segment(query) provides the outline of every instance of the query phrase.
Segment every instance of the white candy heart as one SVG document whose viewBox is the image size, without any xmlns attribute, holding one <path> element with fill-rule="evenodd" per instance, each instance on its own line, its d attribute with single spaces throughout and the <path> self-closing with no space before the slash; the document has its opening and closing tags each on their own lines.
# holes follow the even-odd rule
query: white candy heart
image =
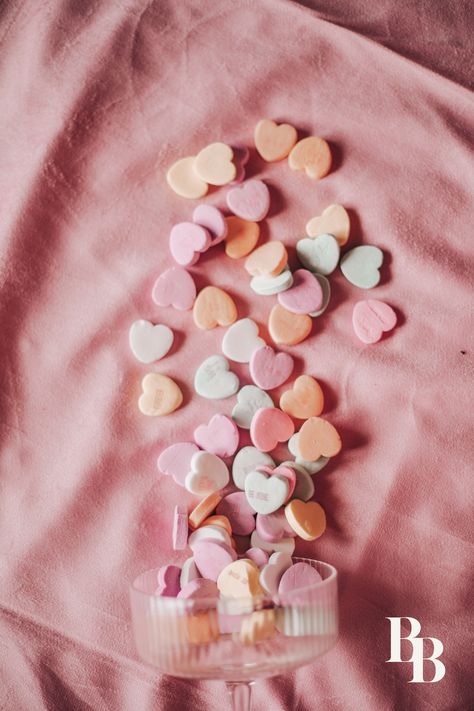
<svg viewBox="0 0 474 711">
<path fill-rule="evenodd" d="M 194 547 L 199 541 L 211 539 L 224 543 L 230 546 L 231 544 L 230 536 L 225 529 L 219 526 L 211 525 L 207 525 L 198 528 L 188 537 L 188 546 L 194 551 Z"/>
<path fill-rule="evenodd" d="M 191 470 L 186 477 L 185 482 L 185 488 L 192 493 L 203 497 L 225 487 L 229 481 L 229 472 L 227 466 L 220 458 L 213 454 L 203 451 L 199 451 L 194 454 L 191 460 Z"/>
<path fill-rule="evenodd" d="M 320 274 L 313 274 L 320 284 L 323 294 L 323 302 L 321 308 L 318 310 L 309 314 L 312 317 L 317 317 L 323 314 L 327 308 L 330 300 L 331 294 L 331 289 L 329 280 L 324 276 Z"/>
<path fill-rule="evenodd" d="M 341 270 L 343 274 L 349 282 L 361 288 L 368 289 L 375 287 L 379 283 L 381 274 L 379 270 L 383 262 L 383 254 L 382 250 L 375 246 L 363 245 L 354 248 L 345 254 L 341 260 Z"/>
<path fill-rule="evenodd" d="M 252 446 L 246 446 L 239 450 L 234 459 L 232 469 L 232 476 L 235 484 L 238 488 L 243 490 L 245 487 L 245 480 L 249 472 L 254 470 L 261 466 L 267 466 L 272 467 L 276 465 L 271 456 L 263 452 Z"/>
<path fill-rule="evenodd" d="M 286 267 L 281 273 L 274 277 L 260 276 L 253 277 L 250 282 L 250 286 L 254 292 L 260 295 L 273 295 L 284 291 L 290 288 L 293 283 L 293 276 L 288 267 Z"/>
<path fill-rule="evenodd" d="M 182 589 L 186 585 L 192 580 L 202 577 L 199 572 L 192 556 L 184 561 L 181 571 L 180 580 L 180 586 Z"/>
<path fill-rule="evenodd" d="M 266 541 L 259 536 L 256 530 L 251 535 L 250 543 L 252 547 L 257 547 L 267 552 L 274 551 L 279 551 L 292 555 L 295 548 L 295 538 L 291 537 L 283 538 L 276 542 L 272 542 Z"/>
<path fill-rule="evenodd" d="M 279 582 L 284 573 L 293 563 L 291 555 L 284 552 L 276 552 L 271 555 L 267 564 L 261 570 L 259 578 L 260 585 L 264 588 L 265 591 L 271 595 L 275 595 L 278 591 Z"/>
<path fill-rule="evenodd" d="M 329 461 L 328 457 L 321 456 L 316 461 L 310 462 L 301 458 L 298 447 L 298 439 L 299 433 L 295 433 L 288 442 L 288 448 L 290 452 L 295 458 L 296 463 L 302 466 L 308 473 L 312 475 L 322 470 L 326 466 Z"/>
<path fill-rule="evenodd" d="M 233 361 L 241 363 L 249 363 L 253 351 L 266 345 L 265 341 L 258 336 L 258 326 L 251 318 L 245 318 L 237 321 L 227 329 L 222 342 L 222 350 L 225 356 Z"/>
<path fill-rule="evenodd" d="M 220 355 L 215 355 L 209 357 L 201 364 L 196 372 L 194 380 L 194 387 L 197 393 L 202 396 L 209 399 L 224 399 L 236 393 L 239 387 L 239 379 L 233 372 L 229 371 L 229 364 L 226 358 Z"/>
<path fill-rule="evenodd" d="M 136 359 L 143 363 L 150 363 L 164 357 L 169 351 L 173 343 L 174 336 L 173 332 L 168 326 L 160 324 L 154 325 L 150 322 L 146 320 L 137 320 L 131 325 L 129 333 L 129 342 L 132 352 Z"/>
<path fill-rule="evenodd" d="M 340 253 L 340 247 L 336 239 L 331 234 L 323 234 L 313 239 L 309 238 L 304 238 L 298 241 L 296 247 L 297 254 L 303 266 L 312 271 L 324 275 L 329 275 L 334 271 L 338 264 Z"/>
<path fill-rule="evenodd" d="M 250 429 L 251 420 L 256 411 L 261 408 L 273 408 L 274 404 L 270 396 L 263 390 L 254 385 L 246 385 L 237 393 L 237 403 L 234 407 L 232 413 L 232 417 L 236 424 L 243 429 Z"/>
<path fill-rule="evenodd" d="M 268 514 L 277 510 L 288 499 L 289 489 L 289 483 L 287 478 L 279 475 L 274 475 L 270 476 L 263 472 L 256 470 L 249 472 L 245 480 L 245 494 L 250 505 L 257 513 L 264 514 Z"/>
<path fill-rule="evenodd" d="M 296 481 L 295 488 L 291 497 L 291 499 L 298 499 L 304 501 L 308 501 L 314 495 L 315 489 L 314 483 L 311 476 L 305 468 L 305 467 L 295 461 L 286 461 L 281 464 L 292 468 L 296 475 Z"/>
</svg>

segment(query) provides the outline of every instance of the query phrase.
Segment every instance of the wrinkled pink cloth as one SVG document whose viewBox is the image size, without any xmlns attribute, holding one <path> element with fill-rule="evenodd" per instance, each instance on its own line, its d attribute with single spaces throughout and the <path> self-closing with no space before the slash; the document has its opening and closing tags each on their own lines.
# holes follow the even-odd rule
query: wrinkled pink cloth
<svg viewBox="0 0 474 711">
<path fill-rule="evenodd" d="M 218 409 L 229 414 L 233 400 L 210 404 L 193 395 L 192 374 L 205 356 L 220 352 L 222 329 L 202 333 L 195 328 L 190 314 L 155 307 L 149 297 L 153 280 L 171 261 L 166 240 L 173 222 L 189 219 L 194 204 L 172 194 L 163 178 L 169 164 L 215 140 L 251 145 L 255 121 L 267 116 L 329 139 L 335 158 L 333 172 L 318 184 L 290 171 L 285 161 L 268 166 L 253 155 L 249 172 L 269 181 L 273 207 L 264 232 L 289 244 L 291 265 L 295 265 L 294 246 L 307 220 L 335 201 L 349 207 L 353 225 L 351 244 L 377 244 L 386 253 L 382 284 L 369 295 L 389 302 L 399 314 L 399 327 L 375 347 L 358 343 L 351 328 L 352 304 L 368 295 L 334 274 L 331 309 L 314 323 L 313 336 L 290 351 L 298 357 L 298 370 L 320 378 L 327 396 L 327 416 L 342 432 L 344 452 L 316 477 L 316 497 L 328 512 L 328 531 L 319 542 L 300 544 L 300 552 L 334 563 L 340 571 L 341 637 L 336 648 L 309 668 L 254 686 L 255 710 L 460 710 L 474 707 L 469 627 L 472 601 L 473 324 L 472 313 L 472 198 L 474 107 L 466 61 L 472 54 L 472 12 L 466 14 L 459 3 L 379 3 L 374 16 L 372 2 L 296 4 L 282 0 L 57 1 L 4 4 L 1 11 L 0 78 L 1 307 L 0 642 L 0 708 L 10 710 L 160 710 L 224 708 L 222 683 L 187 682 L 160 676 L 139 662 L 131 638 L 127 585 L 140 571 L 184 557 L 171 550 L 170 529 L 173 503 L 194 500 L 156 470 L 156 456 L 168 442 L 185 439 Z M 388 615 L 419 618 L 423 633 L 443 641 L 446 677 L 437 684 L 410 684 L 410 665 L 386 664 L 390 648 Z M 206 255 L 192 270 L 199 287 L 212 283 L 230 290 L 241 314 L 265 324 L 275 297 L 255 297 L 241 263 L 227 259 L 221 246 Z M 145 418 L 136 410 L 140 379 L 150 369 L 174 376 L 184 391 L 184 407 L 164 419 Z M 155 366 L 140 366 L 128 350 L 128 327 L 138 317 L 173 326 L 177 339 L 171 355 Z M 223 206 L 225 189 L 215 190 L 206 201 Z M 365 34 L 407 54 L 406 58 L 361 35 Z M 248 382 L 246 366 L 234 368 Z"/>
</svg>

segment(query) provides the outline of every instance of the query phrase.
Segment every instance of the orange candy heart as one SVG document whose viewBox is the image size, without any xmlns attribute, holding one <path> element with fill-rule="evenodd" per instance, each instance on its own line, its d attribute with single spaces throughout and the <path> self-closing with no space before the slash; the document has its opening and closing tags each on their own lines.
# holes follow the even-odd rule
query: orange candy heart
<svg viewBox="0 0 474 711">
<path fill-rule="evenodd" d="M 281 241 L 273 241 L 265 244 L 253 251 L 247 258 L 244 265 L 247 272 L 253 276 L 278 276 L 287 264 L 288 258 L 287 250 Z"/>
<path fill-rule="evenodd" d="M 306 226 L 306 232 L 309 237 L 316 237 L 322 234 L 330 234 L 334 236 L 338 242 L 340 246 L 344 246 L 348 241 L 350 230 L 350 219 L 346 210 L 342 205 L 336 204 L 332 204 L 325 209 L 320 216 L 316 216 L 309 220 Z"/>
<path fill-rule="evenodd" d="M 340 452 L 342 445 L 340 436 L 334 426 L 326 420 L 319 417 L 310 417 L 302 426 L 299 432 L 298 439 L 298 448 L 301 458 L 308 461 L 316 461 L 320 456 L 331 457 L 336 455 Z"/>
<path fill-rule="evenodd" d="M 237 216 L 230 216 L 225 218 L 228 228 L 227 234 L 225 240 L 226 245 L 225 250 L 226 254 L 231 258 L 236 259 L 246 256 L 254 249 L 259 239 L 260 229 L 258 223 L 245 220 Z"/>
<path fill-rule="evenodd" d="M 196 325 L 202 329 L 211 329 L 217 326 L 228 326 L 235 322 L 237 318 L 237 308 L 232 298 L 224 291 L 218 287 L 208 286 L 200 291 L 195 301 L 193 309 L 193 317 Z"/>
<path fill-rule="evenodd" d="M 212 525 L 217 526 L 226 530 L 230 537 L 232 534 L 232 529 L 229 520 L 226 516 L 220 515 L 212 515 L 205 519 L 199 527 L 203 527 L 208 525 Z"/>
<path fill-rule="evenodd" d="M 310 334 L 312 327 L 312 321 L 311 317 L 305 314 L 296 314 L 288 311 L 279 304 L 276 304 L 270 312 L 268 326 L 271 337 L 276 344 L 283 345 L 294 345 L 300 343 Z"/>
<path fill-rule="evenodd" d="M 280 409 L 295 418 L 307 420 L 309 418 L 320 415 L 323 410 L 324 402 L 324 396 L 320 385 L 315 379 L 307 375 L 301 375 L 295 381 L 292 389 L 285 391 L 280 398 Z"/>
<path fill-rule="evenodd" d="M 222 496 L 217 492 L 213 492 L 200 501 L 189 515 L 189 526 L 193 531 L 200 526 L 206 518 L 210 516 L 222 499 Z"/>
<path fill-rule="evenodd" d="M 288 124 L 283 124 L 277 125 L 274 121 L 267 119 L 260 120 L 255 129 L 254 135 L 255 145 L 258 152 L 264 160 L 268 162 L 279 161 L 286 157 L 290 152 L 297 140 L 297 132 L 295 128 Z"/>
<path fill-rule="evenodd" d="M 215 142 L 202 149 L 195 158 L 193 165 L 194 172 L 201 180 L 212 185 L 221 186 L 227 184 L 236 178 L 236 167 L 233 161 L 233 152 L 231 148 L 222 142 Z"/>
<path fill-rule="evenodd" d="M 170 377 L 156 373 L 149 373 L 142 379 L 142 388 L 143 392 L 139 399 L 138 405 L 141 412 L 148 416 L 162 416 L 171 413 L 181 405 L 183 398 L 182 392 L 176 383 Z"/>
<path fill-rule="evenodd" d="M 296 534 L 305 540 L 312 541 L 320 537 L 324 532 L 326 528 L 326 516 L 324 510 L 320 504 L 313 501 L 305 502 L 295 499 L 286 505 L 285 510 L 285 515 L 289 524 Z"/>
<path fill-rule="evenodd" d="M 245 645 L 251 645 L 263 640 L 271 638 L 275 633 L 275 613 L 273 609 L 267 610 L 260 610 L 252 612 L 250 616 L 243 618 L 239 635 L 241 643 Z"/>
<path fill-rule="evenodd" d="M 319 179 L 324 177 L 330 170 L 332 160 L 329 145 L 324 139 L 312 136 L 303 139 L 296 144 L 291 151 L 288 158 L 289 165 L 292 170 L 304 170 L 309 177 L 313 179 Z"/>
</svg>

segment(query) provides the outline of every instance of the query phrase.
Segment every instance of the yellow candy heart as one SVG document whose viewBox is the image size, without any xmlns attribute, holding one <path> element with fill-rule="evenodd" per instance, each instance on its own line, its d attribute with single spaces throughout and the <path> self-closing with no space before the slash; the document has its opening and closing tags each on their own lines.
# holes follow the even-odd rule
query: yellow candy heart
<svg viewBox="0 0 474 711">
<path fill-rule="evenodd" d="M 142 386 L 143 392 L 139 399 L 138 405 L 141 412 L 148 416 L 160 416 L 168 414 L 174 411 L 181 405 L 183 398 L 182 392 L 176 383 L 170 377 L 157 373 L 149 373 L 142 379 Z"/>
<path fill-rule="evenodd" d="M 259 582 L 259 569 L 257 565 L 249 559 L 240 559 L 231 563 L 224 568 L 219 575 L 217 581 L 217 586 L 222 595 L 229 598 L 238 598 L 253 597 L 265 594 Z"/>
</svg>

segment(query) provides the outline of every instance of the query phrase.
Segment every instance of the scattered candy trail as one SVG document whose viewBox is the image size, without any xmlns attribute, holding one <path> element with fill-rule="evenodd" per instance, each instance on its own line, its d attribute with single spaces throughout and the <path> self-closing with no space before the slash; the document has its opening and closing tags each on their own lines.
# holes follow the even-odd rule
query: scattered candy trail
<svg viewBox="0 0 474 711">
<path fill-rule="evenodd" d="M 315 490 L 313 476 L 341 451 L 342 443 L 336 428 L 322 416 L 325 396 L 318 382 L 309 375 L 301 375 L 281 396 L 277 407 L 268 392 L 281 386 L 292 376 L 294 361 L 288 353 L 278 353 L 260 337 L 257 324 L 251 318 L 238 318 L 237 308 L 231 296 L 217 286 L 207 286 L 197 294 L 193 278 L 185 268 L 197 263 L 202 253 L 225 240 L 225 252 L 230 259 L 244 259 L 252 290 L 262 296 L 278 295 L 267 324 L 274 344 L 297 345 L 311 333 L 312 319 L 321 315 L 329 304 L 331 289 L 327 278 L 339 264 L 345 279 L 360 288 L 369 289 L 378 285 L 384 253 L 370 244 L 356 247 L 341 256 L 341 249 L 349 240 L 350 219 L 343 205 L 331 205 L 305 225 L 307 236 L 297 242 L 296 251 L 302 267 L 291 273 L 284 244 L 274 240 L 258 247 L 259 225 L 270 209 L 270 193 L 264 181 L 254 179 L 243 182 L 249 150 L 216 142 L 204 147 L 196 156 L 183 158 L 172 165 L 167 174 L 168 185 L 180 196 L 194 199 L 203 197 L 210 186 L 232 185 L 225 198 L 232 215 L 225 217 L 218 208 L 201 203 L 194 209 L 191 221 L 174 225 L 169 238 L 170 252 L 178 265 L 167 270 L 156 279 L 151 296 L 158 306 L 192 311 L 195 324 L 199 329 L 227 328 L 222 341 L 222 354 L 211 355 L 196 369 L 194 391 L 203 398 L 219 400 L 238 395 L 230 417 L 220 412 L 194 430 L 193 440 L 171 444 L 158 457 L 158 470 L 201 499 L 190 513 L 181 504 L 175 507 L 172 534 L 173 549 L 193 551 L 181 567 L 167 564 L 159 570 L 156 595 L 184 598 L 273 598 L 297 591 L 321 579 L 317 571 L 306 563 L 292 561 L 296 537 L 313 542 L 325 532 L 326 518 L 322 505 L 312 500 Z M 331 155 L 328 143 L 319 136 L 298 140 L 296 128 L 264 119 L 257 124 L 254 135 L 256 149 L 266 162 L 288 159 L 288 166 L 314 179 L 322 179 L 331 169 Z M 141 363 L 150 363 L 165 357 L 174 342 L 171 328 L 141 320 L 132 324 L 129 335 L 131 351 Z M 374 343 L 396 326 L 396 316 L 390 305 L 371 299 L 354 304 L 353 329 L 362 343 Z M 167 415 L 180 406 L 183 393 L 170 377 L 150 372 L 143 378 L 139 409 L 147 416 Z M 237 632 L 242 642 L 249 645 L 276 633 L 272 609 L 259 611 L 240 622 L 237 630 L 219 629 L 216 633 Z M 253 384 L 241 387 L 228 362 L 247 363 Z M 276 463 L 270 454 L 279 443 L 286 443 L 294 460 Z M 250 547 L 242 558 L 238 558 L 234 536 L 250 536 Z M 239 428 L 249 430 L 252 445 L 239 449 Z M 196 630 L 196 643 L 210 641 L 208 627 Z M 237 491 L 223 495 L 231 479 Z M 302 423 L 296 432 L 294 419 Z"/>
</svg>

